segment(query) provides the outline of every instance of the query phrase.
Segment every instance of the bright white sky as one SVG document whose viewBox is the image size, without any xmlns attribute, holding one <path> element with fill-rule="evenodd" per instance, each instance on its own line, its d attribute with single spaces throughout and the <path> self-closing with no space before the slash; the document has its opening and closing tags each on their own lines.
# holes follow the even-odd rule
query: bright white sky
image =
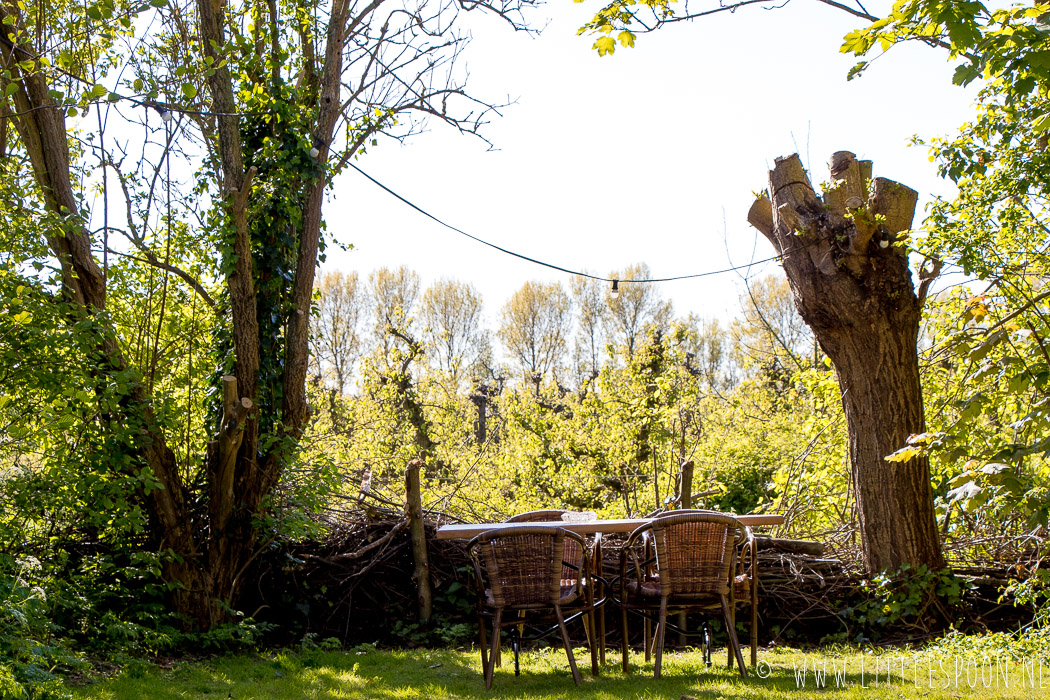
<svg viewBox="0 0 1050 700">
<path fill-rule="evenodd" d="M 898 47 L 873 63 L 863 77 L 848 83 L 844 76 L 857 59 L 838 53 L 843 35 L 863 21 L 812 0 L 797 0 L 774 12 L 755 6 L 639 36 L 636 46 L 602 58 L 591 48 L 593 37 L 576 37 L 576 30 L 600 5 L 592 0 L 582 5 L 556 0 L 543 9 L 552 18 L 539 39 L 514 33 L 492 20 L 481 24 L 467 53 L 473 94 L 494 100 L 517 99 L 484 132 L 500 151 L 486 152 L 486 144 L 437 124 L 404 146 L 385 140 L 357 162 L 366 172 L 440 219 L 497 245 L 562 266 L 602 274 L 645 260 L 657 278 L 717 270 L 773 256 L 773 249 L 745 220 L 755 190 L 763 189 L 774 157 L 800 152 L 816 184 L 827 178 L 826 160 L 834 150 L 849 150 L 874 161 L 875 174 L 900 181 L 920 191 L 920 208 L 932 194 L 951 195 L 951 188 L 938 178 L 925 148 L 908 146 L 910 137 L 949 134 L 971 115 L 975 90 L 954 87 L 945 51 L 919 45 Z M 500 306 L 527 280 L 568 280 L 565 275 L 512 258 L 451 232 L 400 203 L 355 172 L 349 170 L 337 180 L 325 215 L 331 232 L 355 249 L 345 253 L 331 247 L 324 270 L 358 271 L 363 277 L 378 267 L 405 265 L 421 274 L 424 286 L 444 275 L 473 283 L 483 294 L 490 327 L 496 328 Z M 660 285 L 680 315 L 692 310 L 704 317 L 730 318 L 738 314 L 743 286 L 738 272 Z M 754 268 L 760 274 L 778 269 L 774 262 Z M 888 2 L 866 6 L 877 15 Z"/>
</svg>

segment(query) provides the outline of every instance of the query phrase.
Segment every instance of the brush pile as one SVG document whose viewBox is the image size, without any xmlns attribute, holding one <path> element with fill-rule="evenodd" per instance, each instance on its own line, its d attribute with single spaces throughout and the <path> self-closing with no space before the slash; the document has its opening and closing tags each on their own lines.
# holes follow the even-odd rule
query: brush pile
<svg viewBox="0 0 1050 700">
<path fill-rule="evenodd" d="M 473 574 L 464 541 L 435 539 L 436 520 L 426 521 L 431 578 L 434 594 L 434 617 L 426 624 L 418 624 L 410 538 L 405 516 L 394 508 L 371 508 L 333 512 L 325 540 L 301 542 L 274 554 L 262 564 L 258 578 L 259 620 L 269 619 L 316 639 L 337 638 L 345 648 L 367 642 L 409 647 L 426 644 L 469 644 L 476 639 Z M 831 641 L 896 643 L 921 640 L 937 635 L 951 622 L 964 629 L 1014 629 L 1031 620 L 1033 610 L 999 600 L 1010 580 L 1040 565 L 1034 557 L 1019 562 L 1017 556 L 1009 563 L 960 564 L 952 570 L 959 589 L 959 595 L 916 596 L 913 583 L 865 578 L 855 549 L 839 545 L 825 555 L 825 545 L 815 542 L 759 538 L 759 644 L 814 644 Z M 616 573 L 622 537 L 604 537 L 604 572 Z M 609 615 L 610 643 L 615 643 L 618 614 Z M 737 618 L 746 624 L 746 614 Z"/>
</svg>

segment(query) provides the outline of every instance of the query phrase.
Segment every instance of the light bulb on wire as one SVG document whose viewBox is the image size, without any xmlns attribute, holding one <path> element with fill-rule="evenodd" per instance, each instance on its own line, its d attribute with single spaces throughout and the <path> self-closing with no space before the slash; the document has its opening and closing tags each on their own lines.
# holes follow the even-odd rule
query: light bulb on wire
<svg viewBox="0 0 1050 700">
<path fill-rule="evenodd" d="M 612 282 L 611 293 L 611 297 L 614 299 L 618 298 L 619 294 L 619 290 L 618 285 L 619 280 L 615 279 Z"/>
<path fill-rule="evenodd" d="M 169 123 L 172 119 L 172 111 L 161 108 L 158 108 L 159 113 L 161 118 L 164 123 Z"/>
</svg>

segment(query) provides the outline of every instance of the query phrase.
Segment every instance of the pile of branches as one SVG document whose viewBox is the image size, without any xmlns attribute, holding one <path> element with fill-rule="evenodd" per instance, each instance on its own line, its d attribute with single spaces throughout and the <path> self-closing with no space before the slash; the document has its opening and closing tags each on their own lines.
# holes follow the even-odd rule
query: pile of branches
<svg viewBox="0 0 1050 700">
<path fill-rule="evenodd" d="M 759 622 L 769 642 L 818 643 L 829 641 L 886 643 L 918 642 L 940 635 L 950 624 L 965 632 L 1015 630 L 1032 621 L 1035 610 L 1028 605 L 1017 605 L 1005 591 L 1011 582 L 1028 575 L 1042 564 L 1036 555 L 1043 547 L 1030 548 L 1025 555 L 1009 548 L 1010 537 L 1003 537 L 998 549 L 1001 556 L 976 562 L 962 559 L 960 553 L 974 551 L 972 543 L 957 540 L 946 545 L 946 554 L 959 589 L 959 596 L 937 597 L 935 573 L 911 572 L 897 578 L 879 577 L 873 580 L 864 574 L 857 548 L 839 538 L 833 554 L 793 551 L 790 546 L 780 546 L 784 541 L 759 539 Z M 918 602 L 910 595 L 924 582 L 932 588 L 920 592 Z"/>
<path fill-rule="evenodd" d="M 394 508 L 368 508 L 333 512 L 329 517 L 328 534 L 323 540 L 300 542 L 270 557 L 259 576 L 259 620 L 271 619 L 293 635 L 315 634 L 317 639 L 336 638 L 345 647 L 366 643 L 397 645 L 470 643 L 474 638 L 474 583 L 464 541 L 435 539 L 436 523 L 432 517 L 425 522 L 435 607 L 433 618 L 426 626 L 418 624 L 411 546 L 405 514 Z M 1016 556 L 1007 563 L 962 564 L 954 568 L 965 590 L 958 606 L 951 610 L 938 610 L 939 602 L 932 599 L 909 613 L 880 620 L 879 608 L 908 591 L 891 582 L 873 582 L 865 578 L 855 549 L 829 538 L 839 548 L 831 550 L 820 543 L 760 538 L 757 564 L 759 579 L 759 637 L 760 645 L 871 641 L 889 643 L 921 640 L 938 634 L 950 623 L 966 620 L 968 629 L 1015 629 L 1031 619 L 1033 610 L 1001 601 L 1003 587 L 1025 567 L 1039 567 L 1037 557 L 1019 564 Z M 604 537 L 604 572 L 614 574 L 618 569 L 620 536 Z M 610 644 L 615 642 L 618 615 L 610 613 Z"/>
<path fill-rule="evenodd" d="M 297 542 L 265 563 L 259 586 L 260 609 L 257 619 L 275 621 L 295 635 L 312 635 L 318 639 L 336 638 L 346 647 L 361 643 L 412 645 L 414 640 L 427 641 L 416 623 L 416 588 L 412 579 L 413 565 L 407 518 L 394 508 L 370 507 L 366 510 L 339 511 L 328 514 L 327 535 L 323 540 Z M 455 589 L 453 612 L 461 618 L 466 608 L 473 609 L 466 551 L 463 542 L 436 539 L 436 523 L 430 519 L 426 523 L 431 581 L 435 593 Z M 447 615 L 446 597 L 437 596 L 434 618 Z M 463 604 L 466 595 L 470 606 Z"/>
</svg>

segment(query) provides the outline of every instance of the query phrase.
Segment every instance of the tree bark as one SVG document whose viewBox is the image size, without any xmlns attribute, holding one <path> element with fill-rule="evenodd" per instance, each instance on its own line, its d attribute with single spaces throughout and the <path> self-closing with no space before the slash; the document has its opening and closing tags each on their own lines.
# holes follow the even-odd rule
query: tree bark
<svg viewBox="0 0 1050 700">
<path fill-rule="evenodd" d="M 64 297 L 72 305 L 69 322 L 73 324 L 91 318 L 99 349 L 109 367 L 105 371 L 129 374 L 128 389 L 119 406 L 120 420 L 129 415 L 140 417 L 143 423 L 142 456 L 160 487 L 136 494 L 149 511 L 152 538 L 156 546 L 177 555 L 164 558 L 164 578 L 181 584 L 172 594 L 175 607 L 180 610 L 199 610 L 209 607 L 210 587 L 207 575 L 199 568 L 198 550 L 190 520 L 186 517 L 188 494 L 179 472 L 175 457 L 157 420 L 139 372 L 130 367 L 118 343 L 115 331 L 104 314 L 106 303 L 106 281 L 91 253 L 91 236 L 80 214 L 70 175 L 71 167 L 64 110 L 48 95 L 49 86 L 40 72 L 22 70 L 19 61 L 38 54 L 30 44 L 0 43 L 0 67 L 11 73 L 11 79 L 17 86 L 13 94 L 17 115 L 14 120 L 15 129 L 26 150 L 47 208 L 63 222 L 48 233 L 48 245 L 61 265 Z M 0 6 L 0 20 L 9 19 L 21 27 L 21 16 L 8 16 Z"/>
<path fill-rule="evenodd" d="M 836 368 L 848 428 L 851 466 L 865 567 L 869 573 L 898 569 L 904 564 L 943 568 L 944 562 L 934 518 L 928 459 L 920 457 L 903 462 L 886 462 L 885 457 L 905 445 L 909 435 L 925 431 L 924 415 L 916 346 L 922 307 L 914 290 L 905 247 L 894 245 L 900 233 L 910 228 L 917 196 L 914 190 L 884 178 L 871 179 L 871 161 L 858 161 L 850 152 L 837 152 L 830 162 L 833 187 L 821 197 L 817 196 L 797 155 L 777 159 L 769 178 L 769 191 L 754 203 L 747 219 L 771 241 L 782 258 L 797 309 Z"/>
</svg>

